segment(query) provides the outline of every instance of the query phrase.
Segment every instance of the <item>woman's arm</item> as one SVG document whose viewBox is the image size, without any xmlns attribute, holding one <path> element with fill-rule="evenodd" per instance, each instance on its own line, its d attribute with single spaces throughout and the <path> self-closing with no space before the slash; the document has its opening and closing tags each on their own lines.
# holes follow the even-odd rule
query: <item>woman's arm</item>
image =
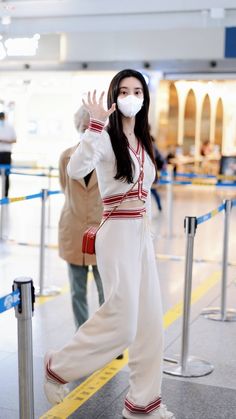
<svg viewBox="0 0 236 419">
<path fill-rule="evenodd" d="M 78 147 L 72 155 L 68 164 L 67 168 L 67 172 L 70 177 L 74 179 L 79 179 L 84 177 L 94 169 L 95 169 L 98 163 L 103 160 L 107 158 L 110 153 L 110 149 L 109 144 L 110 140 L 108 135 L 106 131 L 104 131 L 104 127 L 101 123 L 100 130 L 95 130 L 91 128 L 91 121 L 90 126 L 85 132 Z"/>
<path fill-rule="evenodd" d="M 104 109 L 103 104 L 104 91 L 97 100 L 96 95 L 96 91 L 95 89 L 92 95 L 89 91 L 87 97 L 87 103 L 83 99 L 82 101 L 85 108 L 88 112 L 90 116 L 90 122 L 88 130 L 85 131 L 79 146 L 71 157 L 71 158 L 67 167 L 67 171 L 69 176 L 75 179 L 79 179 L 85 176 L 93 170 L 101 160 L 108 157 L 107 155 L 110 143 L 108 134 L 104 130 L 105 123 L 107 119 L 115 110 L 115 104 L 112 104 L 111 108 L 107 110 Z"/>
</svg>

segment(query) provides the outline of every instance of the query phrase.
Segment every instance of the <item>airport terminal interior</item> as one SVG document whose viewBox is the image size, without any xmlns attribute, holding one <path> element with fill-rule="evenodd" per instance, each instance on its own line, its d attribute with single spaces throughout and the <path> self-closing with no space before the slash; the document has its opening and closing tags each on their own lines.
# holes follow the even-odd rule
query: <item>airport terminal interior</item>
<svg viewBox="0 0 236 419">
<path fill-rule="evenodd" d="M 65 198 L 60 186 L 58 167 L 60 155 L 67 148 L 78 144 L 80 137 L 75 127 L 74 115 L 90 91 L 107 92 L 111 80 L 118 71 L 129 67 L 142 73 L 150 91 L 149 121 L 152 136 L 164 162 L 153 188 L 159 195 L 160 203 L 151 193 L 151 227 L 163 307 L 164 343 L 162 401 L 177 419 L 236 419 L 236 101 L 236 1 L 179 1 L 134 0 L 117 2 L 88 0 L 0 1 L 0 116 L 3 111 L 15 130 L 17 141 L 13 144 L 9 196 L 5 198 L 4 187 L 7 168 L 0 163 L 0 368 L 0 419 L 123 419 L 122 412 L 129 387 L 128 347 L 120 359 L 115 359 L 94 373 L 69 384 L 70 392 L 61 403 L 51 406 L 44 393 L 44 356 L 47 351 L 60 349 L 73 337 L 75 329 L 67 264 L 58 254 L 58 225 Z M 18 302 L 14 309 L 13 282 L 32 278 L 36 296 L 32 320 L 17 319 Z M 91 265 L 87 282 L 89 317 L 99 308 L 98 295 Z M 29 335 L 32 326 L 32 351 L 21 339 L 27 323 Z M 19 367 L 20 357 L 25 357 L 26 365 Z M 151 413 L 132 417 L 154 417 Z M 147 345 L 152 345 L 152 330 Z M 25 394 L 32 395 L 26 401 Z"/>
</svg>

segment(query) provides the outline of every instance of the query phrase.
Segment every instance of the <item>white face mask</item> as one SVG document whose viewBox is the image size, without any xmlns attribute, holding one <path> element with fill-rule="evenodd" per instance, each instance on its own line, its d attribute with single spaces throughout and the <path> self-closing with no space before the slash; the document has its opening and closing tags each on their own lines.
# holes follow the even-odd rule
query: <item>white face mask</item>
<svg viewBox="0 0 236 419">
<path fill-rule="evenodd" d="M 123 98 L 117 98 L 117 102 L 118 108 L 122 114 L 126 117 L 133 117 L 139 112 L 142 107 L 143 103 L 143 98 L 139 98 L 133 95 L 129 95 Z"/>
</svg>

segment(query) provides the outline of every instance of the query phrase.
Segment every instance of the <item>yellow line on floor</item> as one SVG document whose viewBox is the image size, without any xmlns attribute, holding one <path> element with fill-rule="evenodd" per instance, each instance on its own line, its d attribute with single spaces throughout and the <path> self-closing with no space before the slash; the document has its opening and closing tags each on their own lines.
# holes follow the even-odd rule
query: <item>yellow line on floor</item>
<svg viewBox="0 0 236 419">
<path fill-rule="evenodd" d="M 36 301 L 36 306 L 39 305 L 41 305 L 49 301 L 51 301 L 57 297 L 62 295 L 68 293 L 69 289 L 69 285 L 67 284 L 62 287 L 59 293 L 60 294 L 56 294 L 49 296 L 37 296 Z M 88 280 L 92 280 L 94 279 L 93 274 L 90 270 L 88 273 Z"/>
<path fill-rule="evenodd" d="M 36 299 L 36 306 L 41 305 L 49 301 L 51 301 L 57 297 L 62 295 L 68 293 L 69 289 L 69 285 L 66 285 L 62 287 L 59 294 L 54 295 L 50 296 L 37 296 Z"/>
<path fill-rule="evenodd" d="M 214 272 L 212 275 L 207 278 L 196 288 L 192 291 L 191 302 L 192 305 L 202 298 L 204 294 L 205 294 L 219 281 L 221 274 L 221 272 Z M 183 302 L 181 301 L 182 302 L 178 303 L 165 313 L 164 318 L 164 326 L 165 330 L 167 328 L 182 315 L 183 311 Z"/>
<path fill-rule="evenodd" d="M 53 407 L 39 419 L 65 419 L 70 417 L 74 412 L 97 392 L 119 372 L 128 362 L 128 351 L 125 351 L 124 358 L 123 360 L 114 360 L 102 369 L 96 372 L 70 393 L 63 401 L 63 402 Z M 200 300 L 203 296 L 205 294 L 219 281 L 221 273 L 219 272 L 215 272 L 198 286 L 192 293 L 191 304 L 193 304 Z M 164 316 L 164 328 L 166 329 L 182 315 L 183 309 L 183 302 L 180 302 L 167 311 Z"/>
<path fill-rule="evenodd" d="M 55 406 L 41 417 L 40 419 L 66 419 L 72 414 L 83 404 L 95 394 L 100 389 L 116 375 L 128 362 L 128 351 L 125 351 L 123 360 L 114 360 L 102 369 L 98 371 L 93 374 L 80 385 L 69 394 L 63 401 L 63 402 Z"/>
</svg>

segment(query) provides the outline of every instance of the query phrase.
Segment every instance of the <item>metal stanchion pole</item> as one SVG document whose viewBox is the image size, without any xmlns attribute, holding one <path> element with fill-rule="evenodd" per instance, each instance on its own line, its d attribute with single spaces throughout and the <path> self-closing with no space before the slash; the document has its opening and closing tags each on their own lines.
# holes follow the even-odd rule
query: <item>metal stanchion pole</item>
<svg viewBox="0 0 236 419">
<path fill-rule="evenodd" d="M 15 309 L 15 314 L 17 319 L 18 331 L 18 371 L 19 393 L 19 401 L 20 419 L 34 419 L 34 399 L 33 376 L 33 355 L 32 332 L 32 325 L 33 305 L 35 300 L 33 282 L 31 278 L 20 277 L 15 279 L 13 285 L 14 290 L 20 289 L 20 304 Z"/>
<path fill-rule="evenodd" d="M 42 189 L 42 196 L 41 217 L 41 223 L 40 244 L 40 255 L 39 276 L 39 290 L 37 289 L 36 295 L 39 296 L 49 296 L 56 295 L 60 293 L 60 289 L 57 287 L 50 287 L 46 288 L 44 287 L 45 261 L 45 220 L 46 206 L 46 202 L 48 194 L 48 190 L 46 189 Z"/>
<path fill-rule="evenodd" d="M 224 201 L 225 205 L 224 224 L 223 250 L 222 261 L 222 270 L 221 293 L 221 307 L 213 307 L 207 308 L 202 311 L 202 315 L 207 318 L 211 320 L 222 321 L 236 321 L 236 309 L 226 309 L 226 291 L 227 285 L 228 263 L 228 255 L 229 233 L 230 217 L 232 205 L 232 201 L 229 200 Z"/>
<path fill-rule="evenodd" d="M 40 285 L 39 290 L 41 296 L 43 292 L 44 282 L 44 277 L 45 257 L 45 210 L 47 195 L 48 190 L 46 189 L 42 189 L 42 197 L 41 216 L 41 223 L 40 242 L 40 260 L 39 275 Z"/>
<path fill-rule="evenodd" d="M 194 377 L 206 375 L 213 371 L 213 366 L 208 362 L 192 356 L 188 356 L 189 348 L 189 331 L 190 315 L 191 301 L 192 279 L 193 254 L 194 242 L 194 238 L 197 225 L 197 221 L 196 217 L 185 217 L 186 248 L 185 267 L 185 277 L 184 296 L 183 319 L 182 331 L 181 350 L 181 355 L 176 357 L 176 359 L 165 358 L 165 360 L 173 363 L 176 365 L 169 366 L 164 368 L 164 372 L 171 375 L 187 377 Z"/>
<path fill-rule="evenodd" d="M 170 165 L 168 165 L 167 173 L 168 173 L 167 179 L 169 183 L 167 185 L 167 224 L 168 228 L 167 237 L 170 238 L 173 236 L 173 167 Z"/>
<path fill-rule="evenodd" d="M 47 225 L 50 229 L 51 223 L 51 215 L 50 200 L 50 196 L 48 196 L 48 221 Z M 49 167 L 48 176 L 48 189 L 50 192 L 51 188 L 51 181 L 52 171 L 52 167 Z"/>
<path fill-rule="evenodd" d="M 0 208 L 0 240 L 3 240 L 4 238 L 4 226 L 5 214 L 5 210 L 4 205 L 1 205 Z M 5 168 L 1 168 L 1 198 L 3 199 L 5 196 L 5 178 L 6 180 Z"/>
<path fill-rule="evenodd" d="M 1 169 L 1 197 L 4 198 L 5 196 L 5 186 L 6 172 L 5 174 L 6 169 L 3 167 L 1 167 L 0 171 Z"/>
</svg>

